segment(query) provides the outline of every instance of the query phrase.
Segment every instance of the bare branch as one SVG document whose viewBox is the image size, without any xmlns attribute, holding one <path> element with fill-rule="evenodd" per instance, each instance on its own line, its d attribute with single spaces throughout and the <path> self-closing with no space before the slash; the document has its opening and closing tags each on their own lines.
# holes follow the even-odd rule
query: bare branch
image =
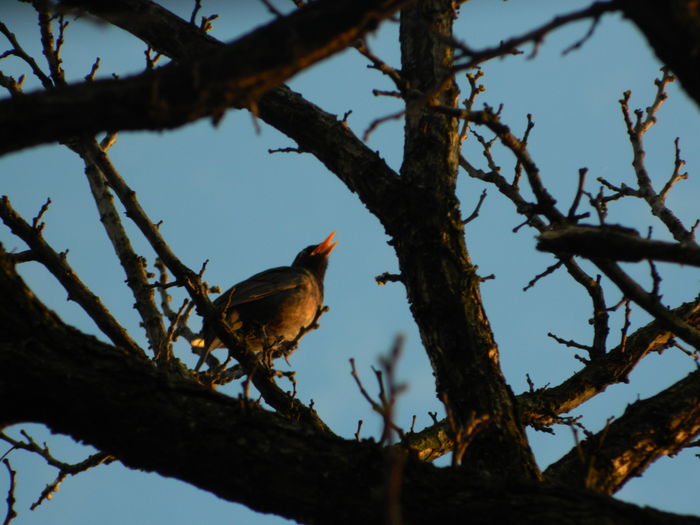
<svg viewBox="0 0 700 525">
<path fill-rule="evenodd" d="M 588 170 L 587 168 L 581 168 L 579 171 L 579 177 L 577 190 L 574 199 L 567 215 L 568 220 L 576 222 L 576 211 L 580 202 L 580 200 L 584 192 L 585 184 L 585 180 Z"/>
<path fill-rule="evenodd" d="M 575 225 L 546 231 L 538 236 L 537 249 L 554 253 L 579 255 L 593 259 L 606 259 L 617 261 L 637 262 L 646 259 L 696 266 L 700 266 L 700 246 L 643 239 L 635 230 L 609 225 L 597 227 L 586 225 Z"/>
<path fill-rule="evenodd" d="M 561 259 L 556 262 L 548 267 L 542 272 L 529 281 L 527 285 L 523 289 L 524 292 L 535 286 L 536 283 L 541 279 L 551 274 L 563 265 L 564 263 Z"/>
<path fill-rule="evenodd" d="M 674 345 L 674 334 L 666 329 L 663 322 L 655 320 L 626 337 L 624 346 L 618 345 L 599 359 L 593 361 L 559 385 L 532 393 L 527 392 L 519 395 L 518 400 L 524 419 L 528 424 L 537 423 L 541 425 L 554 424 L 556 415 L 569 412 L 589 399 L 604 391 L 608 385 L 628 381 L 628 376 L 636 365 L 651 352 L 659 352 Z M 674 316 L 683 320 L 692 326 L 700 327 L 700 299 L 682 305 L 672 310 Z"/>
<path fill-rule="evenodd" d="M 685 164 L 685 161 L 680 158 L 680 151 L 679 140 L 678 136 L 674 141 L 675 153 L 674 169 L 671 176 L 663 188 L 659 195 L 660 200 L 664 202 L 673 186 L 680 180 L 685 180 L 689 177 L 687 173 L 681 173 L 681 170 Z"/>
<path fill-rule="evenodd" d="M 111 314 L 101 301 L 79 278 L 74 271 L 68 264 L 65 257 L 57 253 L 46 243 L 41 234 L 41 224 L 37 224 L 41 215 L 36 216 L 34 221 L 36 228 L 29 225 L 12 207 L 8 198 L 4 195 L 0 200 L 0 216 L 7 226 L 30 247 L 36 259 L 46 267 L 62 285 L 68 293 L 69 298 L 78 303 L 115 345 L 120 346 L 136 355 L 143 356 L 144 352 L 131 338 L 126 331 Z"/>
<path fill-rule="evenodd" d="M 639 188 L 637 195 L 646 201 L 652 213 L 659 218 L 673 236 L 678 242 L 695 245 L 692 232 L 685 228 L 679 219 L 665 205 L 665 196 L 676 181 L 683 177 L 679 173 L 682 166 L 682 162 L 679 157 L 678 143 L 676 140 L 676 153 L 674 171 L 671 177 L 660 194 L 656 193 L 644 163 L 645 152 L 643 146 L 643 135 L 656 123 L 656 115 L 661 106 L 668 97 L 666 90 L 667 85 L 676 79 L 667 68 L 662 68 L 662 78 L 654 80 L 657 89 L 654 101 L 646 110 L 646 115 L 639 109 L 635 110 L 635 118 L 634 123 L 630 113 L 629 103 L 632 92 L 627 91 L 623 94 L 623 98 L 619 101 L 633 152 L 633 165 Z"/>
<path fill-rule="evenodd" d="M 72 148 L 81 156 L 85 165 L 85 173 L 103 226 L 126 276 L 126 281 L 135 299 L 135 306 L 141 318 L 153 355 L 166 362 L 172 358 L 172 347 L 166 333 L 161 316 L 156 307 L 153 289 L 149 286 L 145 258 L 136 253 L 126 232 L 114 203 L 112 194 L 106 184 L 103 174 L 94 161 L 95 151 L 103 151 L 94 139 L 85 139 L 76 142 Z"/>
<path fill-rule="evenodd" d="M 262 95 L 300 70 L 346 47 L 411 0 L 322 0 L 298 10 L 284 18 L 278 19 L 207 56 L 199 56 L 196 62 L 183 64 L 173 63 L 158 69 L 124 79 L 91 82 L 33 94 L 0 102 L 0 154 L 85 133 L 96 133 L 101 131 L 145 129 L 158 130 L 169 129 L 209 116 L 217 123 L 229 107 L 244 108 L 254 106 Z M 269 53 L 270 43 L 288 52 L 284 53 Z M 332 23 L 328 24 L 328 9 L 333 11 Z"/>
<path fill-rule="evenodd" d="M 465 225 L 477 218 L 479 214 L 480 209 L 487 195 L 487 191 L 483 190 L 481 194 L 478 202 L 473 212 L 465 219 L 461 222 Z"/>
<path fill-rule="evenodd" d="M 403 94 L 407 91 L 408 87 L 406 80 L 401 75 L 401 73 L 394 68 L 390 66 L 371 51 L 364 40 L 360 40 L 352 45 L 357 51 L 368 59 L 372 64 L 370 67 L 379 71 L 388 77 L 394 84 L 400 93 Z"/>
<path fill-rule="evenodd" d="M 681 339 L 700 350 L 700 331 L 676 316 L 659 302 L 657 297 L 644 291 L 640 286 L 613 262 L 596 259 L 595 263 L 612 282 L 629 298 L 635 302 Z"/>
<path fill-rule="evenodd" d="M 493 58 L 511 54 L 519 54 L 518 47 L 529 42 L 533 42 L 533 50 L 530 58 L 535 56 L 538 48 L 549 33 L 558 28 L 575 21 L 594 17 L 594 25 L 582 39 L 566 49 L 563 53 L 567 53 L 581 46 L 591 35 L 599 18 L 605 13 L 620 9 L 614 1 L 594 2 L 589 7 L 564 15 L 558 16 L 549 22 L 529 32 L 501 43 L 497 46 L 480 50 L 474 50 L 459 41 L 454 40 L 450 43 L 460 52 L 456 59 L 455 70 L 471 69 L 477 65 Z M 461 57 L 469 57 L 465 62 L 458 62 Z"/>
<path fill-rule="evenodd" d="M 115 460 L 115 458 L 103 452 L 99 452 L 90 456 L 81 462 L 74 464 L 66 463 L 55 458 L 45 444 L 41 446 L 35 442 L 33 438 L 22 429 L 20 432 L 24 438 L 24 441 L 14 439 L 4 433 L 0 433 L 0 438 L 12 445 L 13 449 L 21 449 L 38 455 L 44 459 L 46 463 L 59 470 L 56 479 L 44 488 L 39 497 L 31 506 L 31 510 L 34 510 L 45 501 L 51 499 L 53 494 L 58 491 L 60 485 L 67 477 L 79 474 L 102 464 L 108 464 Z"/>
<path fill-rule="evenodd" d="M 33 58 L 22 48 L 14 34 L 9 30 L 5 24 L 0 21 L 0 30 L 5 36 L 13 47 L 11 53 L 19 58 L 28 64 L 32 72 L 39 80 L 45 89 L 49 89 L 53 87 L 53 83 L 50 77 L 45 74 Z"/>
<path fill-rule="evenodd" d="M 15 487 L 16 471 L 13 470 L 8 459 L 3 459 L 3 463 L 7 469 L 9 477 L 9 481 L 6 498 L 7 506 L 7 510 L 5 518 L 3 521 L 3 525 L 9 525 L 16 516 L 17 518 L 17 513 L 14 508 L 14 505 L 16 501 L 14 493 L 15 491 Z"/>
<path fill-rule="evenodd" d="M 590 436 L 561 459 L 550 466 L 545 472 L 548 477 L 570 485 L 585 486 L 606 494 L 613 494 L 632 478 L 640 475 L 658 457 L 672 454 L 680 450 L 700 433 L 700 371 L 695 371 L 669 388 L 650 398 L 636 402 L 627 408 L 624 415 L 607 425 L 601 432 Z M 582 463 L 581 456 L 586 459 Z"/>
<path fill-rule="evenodd" d="M 48 0 L 36 0 L 33 4 L 38 13 L 39 24 L 41 36 L 42 49 L 48 64 L 53 86 L 66 86 L 65 73 L 62 68 L 62 60 L 60 56 L 61 48 L 64 41 L 64 32 L 69 22 L 64 21 L 62 14 L 58 19 L 59 29 L 58 38 L 54 40 L 52 25 L 52 15 L 50 11 L 51 6 Z"/>
<path fill-rule="evenodd" d="M 543 186 L 538 168 L 528 152 L 525 144 L 514 136 L 506 125 L 502 124 L 498 116 L 489 108 L 482 111 L 469 111 L 443 106 L 432 106 L 433 110 L 462 119 L 466 119 L 474 123 L 488 127 L 515 156 L 518 162 L 522 163 L 528 178 L 530 186 L 537 200 L 538 212 L 544 215 L 553 223 L 559 223 L 564 219 L 563 215 L 555 208 L 556 201 Z"/>
</svg>

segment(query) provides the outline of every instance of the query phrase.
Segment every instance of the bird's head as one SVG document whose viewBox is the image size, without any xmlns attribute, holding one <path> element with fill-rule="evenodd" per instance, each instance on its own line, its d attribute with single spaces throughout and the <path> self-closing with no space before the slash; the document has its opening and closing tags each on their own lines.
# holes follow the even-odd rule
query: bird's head
<svg viewBox="0 0 700 525">
<path fill-rule="evenodd" d="M 316 275 L 318 279 L 322 282 L 324 277 L 328 262 L 329 255 L 339 242 L 332 242 L 336 232 L 332 232 L 323 242 L 317 245 L 311 245 L 302 250 L 296 257 L 291 266 L 302 267 L 307 269 Z"/>
</svg>

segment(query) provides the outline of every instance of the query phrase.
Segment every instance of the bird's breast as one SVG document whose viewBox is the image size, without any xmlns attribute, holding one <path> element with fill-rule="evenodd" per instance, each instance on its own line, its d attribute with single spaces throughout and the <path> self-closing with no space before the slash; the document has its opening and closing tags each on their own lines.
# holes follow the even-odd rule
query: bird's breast
<svg viewBox="0 0 700 525">
<path fill-rule="evenodd" d="M 286 341 L 290 341 L 297 337 L 300 330 L 310 325 L 314 319 L 318 310 L 322 305 L 322 292 L 313 278 L 300 280 L 298 287 L 280 291 L 267 297 L 248 303 L 240 305 L 236 308 L 243 324 L 243 329 L 248 332 L 258 332 L 261 328 L 268 340 L 272 340 L 281 338 Z"/>
</svg>

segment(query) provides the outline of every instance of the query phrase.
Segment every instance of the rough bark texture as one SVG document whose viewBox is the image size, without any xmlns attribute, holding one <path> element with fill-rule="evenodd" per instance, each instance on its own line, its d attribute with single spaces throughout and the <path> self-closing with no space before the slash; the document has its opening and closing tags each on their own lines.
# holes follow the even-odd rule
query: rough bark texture
<svg viewBox="0 0 700 525">
<path fill-rule="evenodd" d="M 411 108 L 415 98 L 441 90 L 431 97 L 441 106 L 455 106 L 459 95 L 457 87 L 449 77 L 449 69 L 452 64 L 452 48 L 445 42 L 452 34 L 453 9 L 450 0 L 424 1 L 401 12 L 402 73 L 409 85 L 408 112 L 406 117 L 401 200 L 402 206 L 394 213 L 384 213 L 380 216 L 393 239 L 410 305 L 437 380 L 438 395 L 445 398 L 456 420 L 466 426 L 471 418 L 489 414 L 488 425 L 468 450 L 465 462 L 493 476 L 508 472 L 513 475 L 537 478 L 539 473 L 514 409 L 512 398 L 500 371 L 497 348 L 480 297 L 478 276 L 467 251 L 458 203 L 455 193 L 459 148 L 457 120 L 424 107 Z"/>
<path fill-rule="evenodd" d="M 177 62 L 163 70 L 115 83 L 98 83 L 23 97 L 0 104 L 0 130 L 0 152 L 101 128 L 160 129 L 204 116 L 219 117 L 228 106 L 242 107 L 255 102 L 259 116 L 319 159 L 378 217 L 392 238 L 408 299 L 437 380 L 437 391 L 447 402 L 458 427 L 468 426 L 472 418 L 486 415 L 490 419 L 466 451 L 463 468 L 438 469 L 417 460 L 440 456 L 454 446 L 453 432 L 445 422 L 408 437 L 400 492 L 404 523 L 700 523 L 699 519 L 672 515 L 617 502 L 583 487 L 611 494 L 661 455 L 675 452 L 700 431 L 700 382 L 696 372 L 657 396 L 631 405 L 622 417 L 551 466 L 543 482 L 525 438 L 522 423 L 546 425 L 616 382 L 624 381 L 642 357 L 671 345 L 674 323 L 656 321 L 630 335 L 625 344 L 596 359 L 559 386 L 513 396 L 501 375 L 496 344 L 480 297 L 478 276 L 468 254 L 455 190 L 459 148 L 455 113 L 434 112 L 414 103 L 421 100 L 452 109 L 459 93 L 447 75 L 453 54 L 445 38 L 450 36 L 454 4 L 446 0 L 424 0 L 401 15 L 402 75 L 407 106 L 404 162 L 399 175 L 337 119 L 285 87 L 273 87 L 296 71 L 345 46 L 402 3 L 398 1 L 321 1 L 226 47 L 148 0 L 64 1 L 63 6 L 79 6 L 131 32 Z M 252 508 L 309 523 L 385 523 L 387 469 L 397 468 L 396 457 L 374 443 L 345 440 L 200 387 L 188 372 L 174 364 L 159 367 L 137 354 L 107 345 L 64 324 L 34 297 L 15 273 L 9 257 L 0 257 L 0 399 L 4 400 L 0 426 L 22 421 L 39 422 L 118 457 L 124 464 L 179 479 Z M 694 12 L 680 25 L 685 48 L 660 38 L 660 47 L 676 54 L 667 61 L 697 98 L 700 91 L 687 67 L 695 62 L 700 39 L 694 31 Z M 669 21 L 690 8 L 691 2 L 618 2 L 654 43 L 656 26 L 647 12 Z M 107 114 L 90 113 L 87 120 L 63 118 L 77 103 L 67 95 L 94 99 Z M 698 300 L 670 312 L 694 330 L 700 325 Z M 281 56 L 279 45 L 265 45 L 274 28 L 283 28 L 292 53 Z M 114 104 L 114 95 L 130 103 Z M 11 127 L 19 114 L 23 125 Z M 231 454 L 232 443 L 243 453 Z"/>
<path fill-rule="evenodd" d="M 187 57 L 186 61 L 125 79 L 90 82 L 31 94 L 0 103 L 0 154 L 51 141 L 65 140 L 79 133 L 96 133 L 102 131 L 145 129 L 158 130 L 172 128 L 205 117 L 212 117 L 216 122 L 229 107 L 254 107 L 259 97 L 297 72 L 344 48 L 405 4 L 407 0 L 326 0 L 312 4 L 283 19 L 279 19 L 207 56 Z M 95 2 L 99 10 L 104 10 L 104 2 Z"/>
<path fill-rule="evenodd" d="M 118 457 L 125 465 L 180 479 L 231 501 L 240 502 L 262 512 L 272 512 L 306 523 L 384 523 L 384 482 L 387 465 L 385 454 L 372 442 L 356 442 L 309 432 L 282 418 L 197 385 L 183 371 L 158 369 L 152 362 L 103 343 L 66 325 L 31 294 L 5 257 L 0 258 L 0 317 L 4 321 L 0 334 L 0 397 L 5 400 L 0 425 L 33 420 Z M 403 523 L 461 522 L 466 514 L 472 523 L 614 523 L 618 524 L 657 523 L 699 524 L 700 519 L 673 515 L 618 502 L 589 491 L 539 483 L 465 479 L 458 470 L 438 468 L 406 458 L 402 488 Z M 350 504 L 340 504 L 335 497 L 319 497 L 319 494 L 337 495 Z M 243 453 L 231 453 L 232 444 Z"/>
<path fill-rule="evenodd" d="M 609 386 L 616 383 L 627 382 L 629 374 L 640 361 L 651 352 L 660 352 L 672 345 L 674 334 L 663 327 L 659 321 L 654 321 L 636 331 L 627 338 L 624 345 L 618 345 L 607 353 L 600 359 L 593 361 L 559 385 L 521 394 L 517 399 L 523 414 L 523 419 L 529 424 L 549 425 L 555 421 L 558 414 L 568 413 L 589 399 L 603 391 Z M 696 300 L 682 305 L 673 310 L 673 314 L 693 326 L 700 327 L 700 301 Z"/>
<path fill-rule="evenodd" d="M 546 231 L 538 237 L 537 249 L 562 254 L 569 254 L 580 255 L 590 258 L 606 258 L 614 260 L 636 262 L 647 259 L 700 266 L 700 250 L 697 246 L 661 241 L 655 241 L 641 238 L 637 231 L 608 226 L 596 227 L 584 225 L 578 225 L 565 228 Z"/>
<path fill-rule="evenodd" d="M 641 475 L 652 462 L 662 456 L 675 454 L 687 443 L 688 437 L 697 435 L 700 430 L 700 371 L 696 371 L 655 396 L 630 405 L 624 414 L 598 434 L 583 441 L 580 448 L 576 448 L 548 468 L 545 474 L 552 479 L 563 480 L 568 484 L 576 484 L 607 494 L 613 494 L 632 477 Z"/>
</svg>

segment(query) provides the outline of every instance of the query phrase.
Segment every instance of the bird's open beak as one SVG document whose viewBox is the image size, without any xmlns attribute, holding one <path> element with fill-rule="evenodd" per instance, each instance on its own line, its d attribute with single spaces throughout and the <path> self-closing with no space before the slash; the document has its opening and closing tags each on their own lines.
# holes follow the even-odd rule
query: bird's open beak
<svg viewBox="0 0 700 525">
<path fill-rule="evenodd" d="M 332 232 L 328 237 L 311 252 L 311 255 L 316 255 L 320 254 L 328 256 L 338 243 L 337 241 L 333 243 L 331 242 L 337 232 Z"/>
</svg>

